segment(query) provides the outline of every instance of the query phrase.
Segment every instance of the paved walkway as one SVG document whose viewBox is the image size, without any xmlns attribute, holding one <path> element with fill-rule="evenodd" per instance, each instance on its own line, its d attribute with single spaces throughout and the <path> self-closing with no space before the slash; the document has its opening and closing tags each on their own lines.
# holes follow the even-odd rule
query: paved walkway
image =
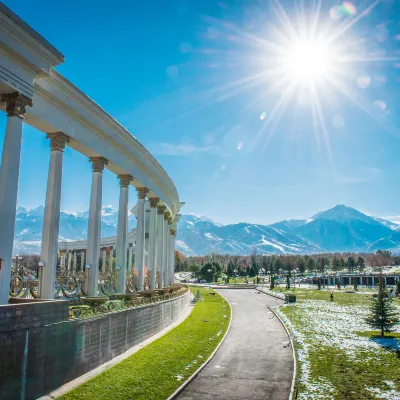
<svg viewBox="0 0 400 400">
<path fill-rule="evenodd" d="M 288 344 L 289 340 L 285 330 L 279 321 L 270 311 L 267 307 L 282 301 L 264 294 L 259 294 L 254 290 L 243 290 L 227 289 L 218 291 L 231 303 L 233 316 L 230 330 L 225 340 L 211 361 L 176 399 L 183 400 L 239 399 L 244 400 L 288 400 L 292 380 L 293 368 L 292 348 Z"/>
</svg>

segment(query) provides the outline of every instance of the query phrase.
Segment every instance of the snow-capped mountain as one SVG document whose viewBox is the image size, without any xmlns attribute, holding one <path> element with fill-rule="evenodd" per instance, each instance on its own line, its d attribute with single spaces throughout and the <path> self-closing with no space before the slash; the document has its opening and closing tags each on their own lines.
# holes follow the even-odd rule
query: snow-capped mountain
<svg viewBox="0 0 400 400">
<path fill-rule="evenodd" d="M 366 215 L 353 208 L 339 205 L 331 209 L 320 212 L 307 219 L 285 220 L 269 225 L 242 223 L 223 225 L 208 218 L 183 214 L 178 224 L 176 247 L 186 255 L 203 255 L 212 252 L 242 255 L 251 253 L 256 246 L 258 254 L 278 254 L 289 253 L 294 254 L 339 251 L 337 252 L 353 251 L 400 250 L 400 234 L 399 225 L 381 218 Z M 17 211 L 14 248 L 14 254 L 31 253 L 39 253 L 42 232 L 44 207 L 40 207 L 30 210 L 20 207 Z M 78 212 L 62 209 L 60 223 L 60 240 L 81 240 L 87 238 L 88 212 Z M 103 237 L 116 235 L 117 230 L 118 212 L 111 206 L 103 206 L 101 233 Z M 129 215 L 129 229 L 134 229 L 136 222 L 135 215 Z"/>
<path fill-rule="evenodd" d="M 342 205 L 339 205 L 331 209 L 320 212 L 307 219 L 284 220 L 267 226 L 263 225 L 241 223 L 221 226 L 192 215 L 183 215 L 178 223 L 177 248 L 185 254 L 206 254 L 212 251 L 219 253 L 238 254 L 250 254 L 255 246 L 259 254 L 276 254 L 289 253 L 296 254 L 300 253 L 360 251 L 375 251 L 379 249 L 388 249 L 395 250 L 400 249 L 400 236 L 399 225 L 381 218 L 368 216 L 353 208 Z"/>
<path fill-rule="evenodd" d="M 30 210 L 21 207 L 17 209 L 13 254 L 32 253 L 39 253 L 40 249 L 43 225 L 44 206 L 40 206 Z M 66 241 L 83 240 L 87 238 L 88 220 L 89 211 L 83 212 L 76 212 L 68 210 L 61 210 L 59 240 Z M 115 236 L 117 231 L 118 211 L 109 206 L 102 206 L 102 220 L 101 231 L 102 237 Z M 134 215 L 129 215 L 129 229 L 133 229 L 136 225 L 136 220 Z"/>
</svg>

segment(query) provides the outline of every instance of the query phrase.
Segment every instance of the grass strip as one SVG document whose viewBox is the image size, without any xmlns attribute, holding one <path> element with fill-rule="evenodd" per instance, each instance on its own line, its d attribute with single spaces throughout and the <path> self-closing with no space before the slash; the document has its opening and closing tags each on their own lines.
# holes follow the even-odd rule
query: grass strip
<svg viewBox="0 0 400 400">
<path fill-rule="evenodd" d="M 160 338 L 145 347 L 125 360 L 59 398 L 69 400 L 95 400 L 124 400 L 128 399 L 143 400 L 163 400 L 167 398 L 198 368 L 206 361 L 223 337 L 228 327 L 230 319 L 230 307 L 224 299 L 212 290 L 200 289 L 200 294 L 204 300 L 197 303 L 190 316 L 178 326 Z"/>
</svg>

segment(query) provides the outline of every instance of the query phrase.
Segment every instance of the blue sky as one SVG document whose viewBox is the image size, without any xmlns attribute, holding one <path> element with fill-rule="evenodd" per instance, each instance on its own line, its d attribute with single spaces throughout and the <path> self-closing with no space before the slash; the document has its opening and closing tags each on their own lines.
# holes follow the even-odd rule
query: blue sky
<svg viewBox="0 0 400 400">
<path fill-rule="evenodd" d="M 400 215 L 399 183 L 400 125 L 398 113 L 400 81 L 400 24 L 396 21 L 399 8 L 395 1 L 386 0 L 364 13 L 371 2 L 354 2 L 343 9 L 331 8 L 340 3 L 323 0 L 316 32 L 329 38 L 342 31 L 332 45 L 336 55 L 327 73 L 315 85 L 312 94 L 309 86 L 301 84 L 290 90 L 293 79 L 282 81 L 282 70 L 276 68 L 276 47 L 290 53 L 292 30 L 299 32 L 312 26 L 316 12 L 313 2 L 304 0 L 304 10 L 296 9 L 305 22 L 297 25 L 294 2 L 281 2 L 281 10 L 271 1 L 164 1 L 160 0 L 108 2 L 88 0 L 17 2 L 3 2 L 48 40 L 65 55 L 65 63 L 57 69 L 127 127 L 152 152 L 174 180 L 181 198 L 186 204 L 182 211 L 208 216 L 222 223 L 242 221 L 264 223 L 295 217 L 307 217 L 321 210 L 343 203 L 378 216 Z M 18 205 L 29 208 L 44 204 L 49 154 L 44 134 L 26 126 L 24 132 Z M 91 170 L 87 158 L 68 148 L 65 153 L 62 208 L 85 211 L 89 205 Z M 106 171 L 104 187 L 104 204 L 118 205 L 118 183 L 115 175 Z M 282 17 L 282 10 L 286 11 L 292 26 Z M 136 194 L 131 189 L 131 206 L 135 204 Z M 0 122 L 5 127 L 6 119 L 3 113 Z M 0 149 L 5 134 L 0 131 Z M 284 106 L 278 107 L 284 97 Z"/>
</svg>

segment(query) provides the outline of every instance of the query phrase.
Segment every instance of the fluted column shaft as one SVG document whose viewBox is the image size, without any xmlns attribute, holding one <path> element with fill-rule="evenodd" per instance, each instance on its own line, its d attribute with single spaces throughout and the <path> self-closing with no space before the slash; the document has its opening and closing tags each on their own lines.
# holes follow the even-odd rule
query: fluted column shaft
<svg viewBox="0 0 400 400">
<path fill-rule="evenodd" d="M 138 290 L 141 291 L 144 289 L 144 261 L 145 239 L 145 199 L 148 189 L 142 187 L 137 189 L 138 193 L 137 216 L 136 240 L 135 255 L 135 267 L 138 272 Z"/>
<path fill-rule="evenodd" d="M 157 208 L 157 251 L 156 255 L 157 261 L 156 260 L 157 269 L 159 276 L 159 288 L 164 288 L 164 280 L 163 271 L 164 267 L 163 263 L 164 245 L 164 218 L 165 206 L 159 205 Z"/>
<path fill-rule="evenodd" d="M 171 229 L 170 232 L 170 284 L 173 284 L 175 280 L 174 272 L 175 264 L 175 239 L 176 231 L 173 229 Z"/>
<path fill-rule="evenodd" d="M 92 163 L 92 181 L 90 202 L 88 230 L 87 253 L 87 267 L 89 267 L 88 276 L 88 296 L 93 297 L 98 295 L 99 260 L 100 250 L 101 220 L 102 196 L 102 191 L 103 173 L 104 167 L 108 162 L 105 158 L 100 157 L 89 158 Z"/>
<path fill-rule="evenodd" d="M 164 215 L 163 228 L 164 243 L 163 248 L 163 279 L 165 287 L 169 286 L 169 229 L 168 222 L 169 214 L 167 211 Z"/>
<path fill-rule="evenodd" d="M 81 259 L 80 262 L 80 266 L 82 271 L 86 270 L 85 269 L 85 251 L 81 251 L 80 254 Z"/>
<path fill-rule="evenodd" d="M 74 274 L 76 273 L 77 269 L 77 252 L 75 249 L 73 252 L 73 268 Z"/>
<path fill-rule="evenodd" d="M 158 198 L 150 198 L 150 209 L 149 232 L 149 257 L 150 279 L 150 289 L 153 290 L 156 288 L 157 258 L 157 213 L 157 204 L 159 200 Z"/>
<path fill-rule="evenodd" d="M 40 272 L 40 288 L 39 292 L 42 299 L 53 299 L 54 297 L 56 279 L 57 265 L 58 240 L 60 220 L 61 193 L 62 179 L 63 153 L 66 145 L 69 141 L 69 138 L 61 132 L 48 134 L 47 137 L 50 141 L 50 146 L 51 152 L 50 157 L 44 215 L 44 219 L 42 235 L 41 260 L 45 263 Z"/>
<path fill-rule="evenodd" d="M 131 269 L 132 268 L 133 260 L 133 244 L 131 243 L 129 243 L 128 258 L 128 269 Z"/>
<path fill-rule="evenodd" d="M 120 194 L 119 203 L 118 222 L 116 246 L 116 266 L 120 267 L 118 275 L 118 287 L 117 291 L 120 293 L 125 293 L 126 289 L 126 274 L 127 248 L 128 226 L 128 214 L 129 186 L 133 178 L 129 175 L 119 175 L 120 185 Z"/>
<path fill-rule="evenodd" d="M 8 115 L 1 162 L 0 175 L 0 304 L 8 304 L 11 273 L 12 254 L 16 214 L 16 208 L 19 176 L 23 121 L 26 111 L 26 107 L 32 105 L 31 100 L 24 96 L 18 93 L 14 93 L 1 96 L 1 101 L 7 102 L 6 110 Z"/>
</svg>

